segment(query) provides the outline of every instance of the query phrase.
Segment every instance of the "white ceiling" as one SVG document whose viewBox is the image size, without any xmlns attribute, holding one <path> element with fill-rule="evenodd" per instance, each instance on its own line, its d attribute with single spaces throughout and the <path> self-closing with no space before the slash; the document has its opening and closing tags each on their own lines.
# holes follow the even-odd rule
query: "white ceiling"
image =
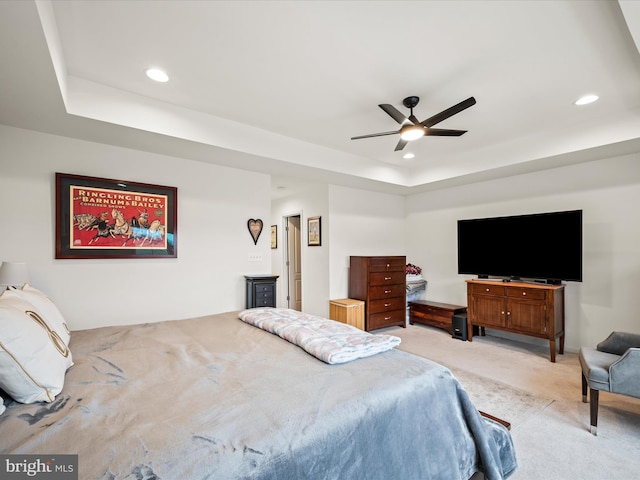
<svg viewBox="0 0 640 480">
<path fill-rule="evenodd" d="M 317 180 L 403 194 L 640 151 L 640 2 L 634 1 L 259 1 L 35 1 L 0 1 L 0 123 L 270 173 L 275 187 Z M 411 161 L 394 151 L 397 135 L 352 141 L 351 136 L 396 130 L 399 126 L 376 105 L 388 102 L 403 112 L 402 99 L 410 94 L 422 98 L 414 113 L 421 121 L 473 95 L 478 104 L 442 122 L 436 127 L 469 130 L 462 137 L 426 137 L 411 143 L 404 149 L 416 154 Z M 171 80 L 160 85 L 146 78 L 143 71 L 152 65 L 165 69 Z M 572 102 L 588 92 L 601 96 L 597 103 L 577 108 Z"/>
</svg>

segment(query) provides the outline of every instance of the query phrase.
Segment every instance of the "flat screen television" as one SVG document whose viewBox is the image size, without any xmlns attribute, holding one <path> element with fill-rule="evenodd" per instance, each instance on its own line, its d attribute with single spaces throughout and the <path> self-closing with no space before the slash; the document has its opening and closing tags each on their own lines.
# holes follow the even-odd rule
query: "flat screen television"
<svg viewBox="0 0 640 480">
<path fill-rule="evenodd" d="M 544 280 L 550 283 L 558 283 L 563 280 L 582 282 L 582 210 L 568 211 L 501 217 L 458 220 L 458 273 L 477 275 L 482 279 L 491 276 L 518 279 Z"/>
</svg>

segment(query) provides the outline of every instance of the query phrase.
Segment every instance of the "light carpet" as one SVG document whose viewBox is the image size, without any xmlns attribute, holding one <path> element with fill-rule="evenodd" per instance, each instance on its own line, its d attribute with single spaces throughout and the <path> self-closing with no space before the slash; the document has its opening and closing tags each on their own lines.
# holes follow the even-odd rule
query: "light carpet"
<svg viewBox="0 0 640 480">
<path fill-rule="evenodd" d="M 589 433 L 589 404 L 581 402 L 581 370 L 576 352 L 567 351 L 564 355 L 557 355 L 555 364 L 550 362 L 548 344 L 543 342 L 533 345 L 524 338 L 522 342 L 489 335 L 466 342 L 454 339 L 443 330 L 422 325 L 410 325 L 406 328 L 394 327 L 383 330 L 387 333 L 401 337 L 402 343 L 398 348 L 424 357 L 450 367 L 454 372 L 459 369 L 470 373 L 553 401 L 545 407 L 537 407 L 525 415 L 511 431 L 520 467 L 509 480 L 634 480 L 639 478 L 640 466 L 640 399 L 601 392 L 597 437 Z M 499 414 L 491 411 L 491 405 L 482 410 L 496 416 L 508 417 L 509 413 Z M 464 387 L 471 390 L 475 380 Z M 479 384 L 485 383 L 480 377 Z"/>
<path fill-rule="evenodd" d="M 515 429 L 534 414 L 550 405 L 553 401 L 552 399 L 533 394 L 497 381 L 457 368 L 448 367 L 466 390 L 472 401 L 479 410 L 511 423 L 511 428 Z"/>
<path fill-rule="evenodd" d="M 397 329 L 393 333 L 397 336 L 401 336 L 402 342 L 399 349 L 433 360 L 449 368 L 468 393 L 475 406 L 482 411 L 510 423 L 513 430 L 534 414 L 550 405 L 553 399 L 526 391 L 488 377 L 474 373 L 441 360 L 432 348 L 425 348 L 425 343 L 419 339 L 424 335 L 433 335 L 429 328 L 410 327 L 411 335 L 405 335 Z M 449 342 L 460 342 L 460 340 L 449 339 L 445 338 Z"/>
</svg>

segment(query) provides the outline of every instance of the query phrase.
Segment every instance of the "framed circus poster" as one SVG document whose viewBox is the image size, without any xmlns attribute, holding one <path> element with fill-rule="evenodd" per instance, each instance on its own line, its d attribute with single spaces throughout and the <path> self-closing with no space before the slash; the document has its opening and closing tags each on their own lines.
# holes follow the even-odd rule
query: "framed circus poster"
<svg viewBox="0 0 640 480">
<path fill-rule="evenodd" d="M 60 173 L 56 173 L 56 214 L 55 259 L 134 258 L 177 258 L 177 188 L 119 180 Z"/>
</svg>

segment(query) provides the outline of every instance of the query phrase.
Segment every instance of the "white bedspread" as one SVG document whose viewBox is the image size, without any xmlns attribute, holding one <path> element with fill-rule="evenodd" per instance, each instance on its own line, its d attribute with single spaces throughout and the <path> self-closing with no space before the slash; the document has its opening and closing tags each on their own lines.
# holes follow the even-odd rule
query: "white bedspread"
<svg viewBox="0 0 640 480">
<path fill-rule="evenodd" d="M 295 310 L 279 308 L 255 308 L 239 312 L 239 318 L 247 323 L 279 336 L 284 339 L 300 347 L 313 356 L 329 364 L 343 363 L 370 356 L 389 350 L 399 345 L 401 341 L 399 337 L 382 334 L 372 334 L 358 329 L 352 326 L 317 316 L 302 313 Z"/>
</svg>

